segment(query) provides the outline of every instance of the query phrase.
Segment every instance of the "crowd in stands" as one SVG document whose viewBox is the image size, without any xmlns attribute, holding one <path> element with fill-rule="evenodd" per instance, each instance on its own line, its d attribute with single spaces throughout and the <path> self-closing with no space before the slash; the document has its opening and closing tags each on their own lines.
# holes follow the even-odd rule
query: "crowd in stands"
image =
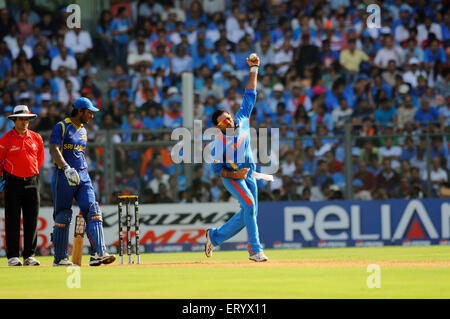
<svg viewBox="0 0 450 319">
<path fill-rule="evenodd" d="M 101 129 L 139 129 L 142 133 L 121 133 L 112 135 L 113 143 L 170 140 L 170 130 L 182 126 L 181 76 L 184 71 L 194 73 L 194 119 L 202 121 L 204 129 L 211 127 L 211 114 L 218 108 L 224 108 L 233 116 L 240 106 L 248 74 L 245 58 L 255 51 L 261 59 L 257 99 L 250 125 L 256 128 L 279 128 L 279 168 L 272 183 L 260 182 L 260 200 L 320 200 L 344 198 L 344 133 L 347 122 L 352 124 L 353 193 L 356 199 L 374 199 L 439 197 L 441 187 L 448 186 L 450 119 L 450 15 L 448 1 L 387 0 L 382 2 L 377 28 L 368 28 L 368 22 L 372 17 L 363 1 L 339 0 L 313 0 L 297 1 L 275 0 L 217 0 L 165 1 L 145 0 L 111 4 L 111 8 L 100 13 L 96 29 L 68 28 L 66 21 L 69 14 L 64 7 L 50 10 L 43 2 L 34 6 L 11 6 L 0 9 L 0 136 L 14 126 L 7 118 L 16 104 L 26 104 L 39 116 L 29 127 L 41 133 L 50 131 L 55 124 L 70 113 L 72 103 L 80 96 L 89 97 L 101 111 L 88 128 L 90 142 L 104 143 L 105 136 L 96 133 Z M 187 202 L 228 201 L 230 196 L 208 165 L 195 165 L 192 185 L 186 185 L 182 169 L 171 161 L 169 146 L 131 147 L 122 144 L 114 148 L 115 168 L 114 192 L 140 193 L 145 202 Z M 103 147 L 94 147 L 86 153 L 100 202 L 108 201 L 105 191 L 104 165 L 108 165 Z M 106 83 L 99 83 L 96 76 L 106 69 L 112 73 Z M 45 169 L 51 170 L 51 159 L 48 153 Z M 47 192 L 42 201 L 52 204 Z M 430 154 L 430 173 L 428 177 L 428 150 Z"/>
</svg>

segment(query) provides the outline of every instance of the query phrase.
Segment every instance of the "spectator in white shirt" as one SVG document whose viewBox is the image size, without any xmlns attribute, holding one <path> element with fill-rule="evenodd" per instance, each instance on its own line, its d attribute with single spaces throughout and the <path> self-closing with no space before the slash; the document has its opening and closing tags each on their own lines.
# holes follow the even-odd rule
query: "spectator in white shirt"
<svg viewBox="0 0 450 319">
<path fill-rule="evenodd" d="M 296 167 L 294 159 L 294 154 L 292 151 L 288 151 L 285 156 L 285 160 L 283 162 L 281 166 L 282 175 L 284 176 L 288 176 L 292 177 L 296 169 Z"/>
<path fill-rule="evenodd" d="M 353 114 L 353 109 L 348 107 L 347 103 L 347 99 L 345 97 L 341 97 L 340 99 L 339 97 L 339 107 L 334 109 L 331 113 L 335 129 L 339 132 L 343 132 L 344 127 L 346 123 L 350 122 L 352 114 Z"/>
<path fill-rule="evenodd" d="M 409 12 L 407 8 L 400 8 L 399 13 L 400 16 L 399 19 L 402 23 L 396 26 L 394 30 L 394 34 L 395 40 L 401 43 L 406 40 L 410 37 L 409 32 L 409 23 L 410 21 L 408 17 L 410 13 Z"/>
<path fill-rule="evenodd" d="M 292 46 L 290 42 L 290 39 L 286 39 L 282 45 L 282 49 L 275 54 L 273 62 L 275 65 L 277 69 L 277 73 L 282 76 L 284 76 L 287 71 L 293 64 L 293 54 L 294 52 Z"/>
<path fill-rule="evenodd" d="M 146 52 L 145 49 L 145 42 L 143 41 L 139 41 L 137 45 L 137 52 L 134 52 L 128 53 L 127 62 L 131 74 L 137 73 L 140 66 L 143 65 L 148 69 L 151 65 L 153 60 L 153 57 L 150 52 Z"/>
<path fill-rule="evenodd" d="M 176 54 L 171 60 L 171 71 L 173 75 L 177 76 L 181 75 L 181 73 L 186 71 L 188 72 L 192 72 L 193 68 L 192 59 L 188 52 L 186 48 L 183 44 L 179 44 L 176 48 Z"/>
<path fill-rule="evenodd" d="M 66 80 L 70 80 L 72 82 L 74 91 L 79 92 L 80 90 L 80 84 L 75 76 L 71 76 L 69 70 L 64 66 L 62 65 L 58 67 L 58 68 L 56 77 L 54 78 L 58 88 L 58 92 L 60 92 L 66 90 Z"/>
<path fill-rule="evenodd" d="M 29 45 L 25 44 L 25 40 L 22 36 L 18 36 L 17 41 L 17 46 L 14 47 L 11 51 L 12 57 L 14 61 L 18 56 L 20 52 L 20 51 L 24 51 L 28 60 L 30 60 L 33 56 L 34 55 L 33 50 Z"/>
<path fill-rule="evenodd" d="M 91 50 L 93 46 L 92 40 L 89 32 L 81 29 L 82 28 L 75 28 L 65 34 L 64 39 L 64 46 L 71 49 L 80 65 L 84 63 L 86 59 L 93 60 L 91 54 Z"/>
<path fill-rule="evenodd" d="M 383 43 L 383 47 L 377 53 L 374 60 L 374 64 L 379 68 L 386 69 L 390 60 L 394 60 L 398 68 L 400 66 L 401 56 L 401 52 L 399 48 L 395 46 L 394 41 L 391 35 L 387 34 L 388 35 L 384 35 Z"/>
<path fill-rule="evenodd" d="M 413 57 L 409 60 L 408 67 L 408 71 L 403 74 L 403 80 L 405 83 L 409 83 L 413 88 L 416 88 L 418 84 L 417 80 L 419 76 L 422 76 L 426 78 L 426 76 L 427 76 L 425 72 L 419 69 L 419 61 L 417 58 Z"/>
<path fill-rule="evenodd" d="M 239 40 L 239 39 L 236 41 L 232 40 L 234 39 L 233 33 L 236 32 L 234 31 L 239 29 L 239 27 L 238 18 L 240 14 L 239 7 L 235 5 L 232 9 L 232 15 L 228 16 L 226 20 L 225 26 L 226 28 L 227 38 L 231 41 L 236 44 Z"/>
<path fill-rule="evenodd" d="M 440 158 L 438 157 L 433 157 L 431 161 L 430 180 L 432 184 L 433 190 L 438 193 L 439 189 L 443 184 L 448 182 L 448 177 L 447 173 L 441 166 Z M 427 172 L 425 171 L 422 175 L 422 180 L 427 180 Z"/>
<path fill-rule="evenodd" d="M 393 169 L 395 169 L 400 166 L 400 162 L 399 162 L 402 151 L 402 148 L 394 145 L 394 142 L 392 137 L 388 137 L 384 140 L 385 145 L 379 148 L 380 153 L 383 157 L 383 159 L 387 159 L 391 160 L 391 165 Z"/>
<path fill-rule="evenodd" d="M 417 37 L 419 46 L 422 46 L 424 41 L 428 39 L 429 32 L 430 33 L 434 33 L 436 37 L 438 40 L 442 40 L 442 31 L 440 25 L 437 23 L 433 23 L 432 17 L 428 15 L 427 15 L 424 20 L 424 24 L 419 24 L 417 28 Z"/>
<path fill-rule="evenodd" d="M 58 70 L 60 66 L 64 66 L 65 67 L 71 71 L 71 73 L 75 75 L 77 70 L 77 63 L 76 59 L 68 54 L 68 49 L 64 46 L 60 48 L 60 55 L 54 57 L 51 62 L 51 69 L 54 73 Z"/>
<path fill-rule="evenodd" d="M 267 64 L 274 60 L 275 56 L 275 52 L 271 46 L 270 35 L 269 36 L 263 37 L 263 38 L 260 42 L 256 44 L 255 49 L 256 52 L 261 62 Z M 261 64 L 260 68 L 264 66 Z"/>
<path fill-rule="evenodd" d="M 231 30 L 229 33 L 227 28 L 227 36 L 228 40 L 232 41 L 232 42 L 237 44 L 246 34 L 250 35 L 253 39 L 254 32 L 253 28 L 247 23 L 245 14 L 240 13 L 237 17 L 237 27 Z"/>
</svg>

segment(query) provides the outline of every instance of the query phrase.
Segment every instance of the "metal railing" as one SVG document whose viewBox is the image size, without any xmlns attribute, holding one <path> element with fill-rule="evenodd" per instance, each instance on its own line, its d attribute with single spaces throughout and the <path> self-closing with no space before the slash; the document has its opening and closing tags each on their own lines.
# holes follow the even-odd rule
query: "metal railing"
<svg viewBox="0 0 450 319">
<path fill-rule="evenodd" d="M 93 132 L 88 132 L 88 135 L 94 135 L 95 139 L 88 141 L 86 152 L 93 150 L 101 149 L 104 151 L 96 153 L 97 159 L 102 165 L 96 164 L 95 174 L 101 174 L 102 184 L 103 185 L 99 191 L 100 201 L 106 204 L 113 203 L 113 193 L 117 191 L 116 174 L 122 176 L 127 166 L 139 167 L 141 159 L 146 150 L 151 147 L 160 147 L 169 148 L 175 145 L 179 141 L 170 140 L 170 129 L 156 130 L 139 129 L 125 130 L 113 129 L 115 130 L 100 130 Z M 282 140 L 290 140 L 313 141 L 316 139 L 336 140 L 336 146 L 343 148 L 344 152 L 343 174 L 345 178 L 345 186 L 344 193 L 346 199 L 354 199 L 352 183 L 354 174 L 353 168 L 355 163 L 353 161 L 352 150 L 359 141 L 363 141 L 369 139 L 381 140 L 389 137 L 398 138 L 406 138 L 408 135 L 398 133 L 392 134 L 380 134 L 369 136 L 352 135 L 353 126 L 347 123 L 343 135 L 309 136 L 283 137 Z M 432 194 L 432 184 L 430 179 L 431 169 L 431 142 L 434 137 L 441 137 L 444 143 L 447 143 L 447 138 L 450 134 L 448 133 L 432 133 L 428 130 L 413 136 L 425 141 L 426 150 L 427 172 L 427 178 L 426 182 L 427 194 Z M 186 187 L 191 187 L 194 164 L 185 164 L 181 163 L 182 169 L 177 168 L 174 173 L 178 182 L 179 174 L 183 174 L 186 178 Z M 116 157 L 120 149 L 128 156 L 134 152 L 136 157 L 135 161 L 128 159 L 124 163 Z M 130 133 L 133 137 L 130 141 L 124 142 L 115 142 L 113 138 L 116 134 L 122 137 Z M 50 132 L 40 132 L 45 142 L 46 147 L 48 147 Z M 139 175 L 142 180 L 144 176 Z M 160 137 L 166 134 L 165 138 Z"/>
</svg>

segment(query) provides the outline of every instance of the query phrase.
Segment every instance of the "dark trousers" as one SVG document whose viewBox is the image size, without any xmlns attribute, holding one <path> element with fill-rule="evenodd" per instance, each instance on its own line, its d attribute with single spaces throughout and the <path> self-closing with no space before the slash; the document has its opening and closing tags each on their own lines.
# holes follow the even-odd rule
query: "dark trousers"
<svg viewBox="0 0 450 319">
<path fill-rule="evenodd" d="M 33 179 L 25 181 L 17 180 L 10 177 L 6 177 L 5 190 L 5 237 L 7 258 L 19 257 L 20 243 L 21 211 L 23 215 L 23 250 L 22 254 L 25 259 L 35 254 L 37 242 L 37 224 L 40 204 L 39 185 L 39 179 L 36 175 Z"/>
</svg>

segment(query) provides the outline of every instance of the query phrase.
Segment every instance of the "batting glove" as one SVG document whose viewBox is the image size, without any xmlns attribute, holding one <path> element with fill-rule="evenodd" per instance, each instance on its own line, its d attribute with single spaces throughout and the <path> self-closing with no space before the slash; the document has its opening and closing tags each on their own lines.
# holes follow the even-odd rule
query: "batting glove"
<svg viewBox="0 0 450 319">
<path fill-rule="evenodd" d="M 79 185 L 80 181 L 79 175 L 75 169 L 70 167 L 67 163 L 63 168 L 64 172 L 70 186 L 75 186 Z"/>
</svg>

